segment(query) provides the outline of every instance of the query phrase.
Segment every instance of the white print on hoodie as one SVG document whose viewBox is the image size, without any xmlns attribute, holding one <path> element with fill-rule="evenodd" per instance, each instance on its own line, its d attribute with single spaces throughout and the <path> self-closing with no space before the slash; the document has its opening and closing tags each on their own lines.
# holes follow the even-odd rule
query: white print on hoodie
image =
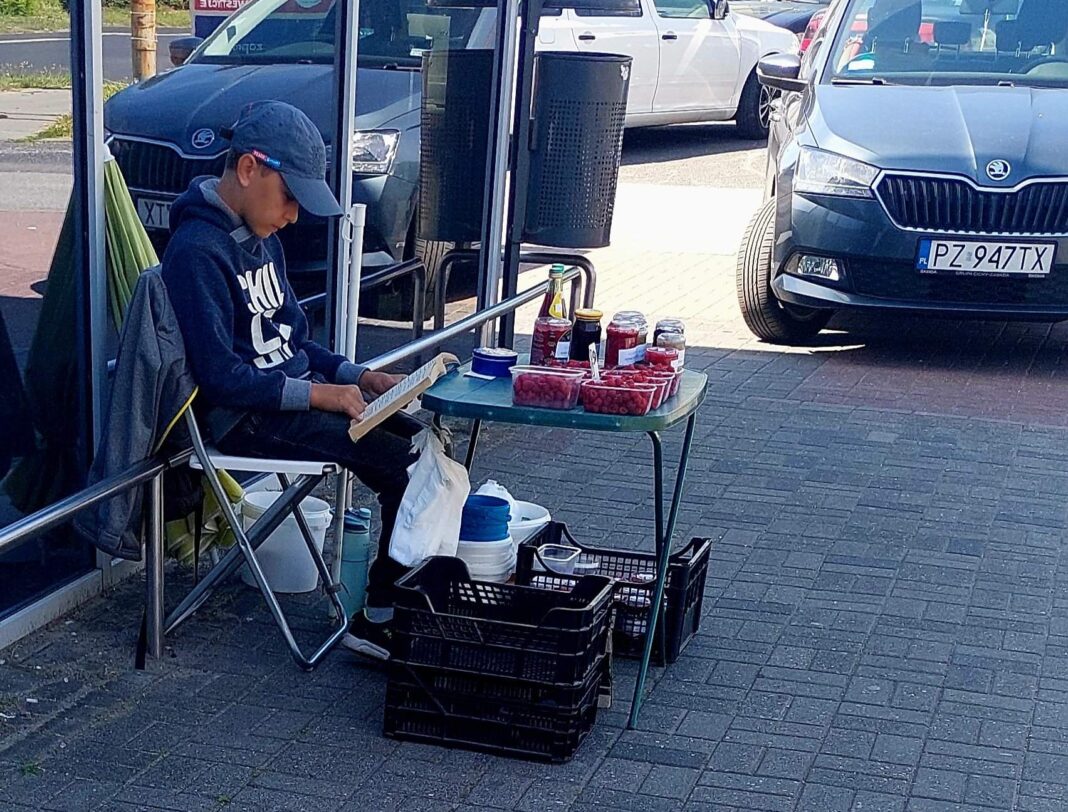
<svg viewBox="0 0 1068 812">
<path fill-rule="evenodd" d="M 238 276 L 238 281 L 247 295 L 247 305 L 253 316 L 251 323 L 251 341 L 258 356 L 252 361 L 258 369 L 269 369 L 293 357 L 294 353 L 290 340 L 293 326 L 271 320 L 284 303 L 284 295 L 272 261 L 254 270 L 249 270 Z M 278 334 L 268 339 L 264 339 L 264 319 Z"/>
</svg>

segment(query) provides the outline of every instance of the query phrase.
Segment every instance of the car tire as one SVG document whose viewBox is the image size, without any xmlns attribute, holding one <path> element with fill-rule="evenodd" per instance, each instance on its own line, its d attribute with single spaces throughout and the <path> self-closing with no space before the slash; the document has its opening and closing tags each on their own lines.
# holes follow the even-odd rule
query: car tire
<svg viewBox="0 0 1068 812">
<path fill-rule="evenodd" d="M 742 92 L 736 117 L 736 122 L 742 138 L 753 140 L 767 140 L 769 135 L 771 104 L 776 95 L 775 91 L 761 84 L 754 69 L 748 78 Z"/>
<path fill-rule="evenodd" d="M 772 261 L 775 238 L 775 199 L 765 203 L 749 224 L 739 250 L 736 272 L 736 289 L 740 310 L 746 325 L 755 336 L 769 343 L 784 344 L 800 344 L 811 340 L 825 327 L 834 311 L 784 305 L 775 298 L 771 288 Z"/>
</svg>

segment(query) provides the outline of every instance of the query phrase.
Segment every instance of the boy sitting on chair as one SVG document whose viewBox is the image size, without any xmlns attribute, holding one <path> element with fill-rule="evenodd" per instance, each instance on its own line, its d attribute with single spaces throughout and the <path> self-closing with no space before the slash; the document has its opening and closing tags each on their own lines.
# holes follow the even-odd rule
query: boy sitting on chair
<svg viewBox="0 0 1068 812">
<path fill-rule="evenodd" d="M 413 461 L 409 442 L 420 426 L 398 414 L 354 443 L 347 434 L 351 419 L 360 419 L 366 407 L 364 395 L 381 396 L 402 378 L 360 366 L 310 340 L 308 322 L 286 277 L 285 256 L 276 232 L 297 220 L 299 207 L 322 218 L 343 214 L 325 181 L 326 159 L 323 137 L 304 113 L 288 104 L 268 100 L 246 106 L 231 131 L 223 131 L 231 144 L 222 178 L 197 177 L 170 209 L 171 238 L 162 262 L 162 272 L 186 346 L 188 361 L 199 388 L 198 409 L 218 450 L 226 454 L 266 458 L 339 462 L 379 496 L 382 526 L 377 557 L 370 571 L 366 611 L 353 618 L 343 645 L 358 653 L 382 660 L 389 658 L 393 584 L 407 570 L 389 557 L 388 550 L 396 514 L 408 481 L 407 468 Z"/>
</svg>

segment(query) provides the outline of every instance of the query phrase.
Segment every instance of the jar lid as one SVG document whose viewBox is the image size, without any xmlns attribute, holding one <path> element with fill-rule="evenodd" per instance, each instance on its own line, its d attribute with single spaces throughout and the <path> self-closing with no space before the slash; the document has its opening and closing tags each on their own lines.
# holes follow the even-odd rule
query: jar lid
<svg viewBox="0 0 1068 812">
<path fill-rule="evenodd" d="M 552 316 L 545 316 L 537 318 L 535 324 L 538 324 L 555 327 L 570 327 L 571 323 L 570 320 Z"/>
<path fill-rule="evenodd" d="M 675 327 L 679 328 L 676 332 L 683 332 L 684 323 L 681 319 L 675 318 L 663 318 L 656 323 L 657 328 L 664 328 Z"/>
<path fill-rule="evenodd" d="M 517 353 L 513 349 L 492 347 L 481 347 L 473 351 L 473 354 L 480 355 L 484 357 L 511 358 L 517 357 Z"/>
<path fill-rule="evenodd" d="M 576 319 L 584 320 L 599 321 L 603 316 L 603 312 L 595 309 L 577 309 L 574 311 Z"/>
</svg>

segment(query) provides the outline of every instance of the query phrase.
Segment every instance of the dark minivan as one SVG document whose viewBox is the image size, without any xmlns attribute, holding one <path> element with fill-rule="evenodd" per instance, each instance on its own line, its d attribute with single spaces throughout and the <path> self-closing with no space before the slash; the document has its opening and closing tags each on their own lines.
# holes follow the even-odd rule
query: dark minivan
<svg viewBox="0 0 1068 812">
<path fill-rule="evenodd" d="M 1068 320 L 1068 57 L 1068 0 L 839 0 L 804 59 L 784 56 L 766 58 L 758 68 L 764 84 L 783 92 L 772 125 L 769 148 L 768 199 L 751 224 L 738 257 L 737 294 L 749 330 L 765 341 L 791 343 L 813 338 L 837 309 L 875 310 L 1005 319 Z"/>
</svg>

